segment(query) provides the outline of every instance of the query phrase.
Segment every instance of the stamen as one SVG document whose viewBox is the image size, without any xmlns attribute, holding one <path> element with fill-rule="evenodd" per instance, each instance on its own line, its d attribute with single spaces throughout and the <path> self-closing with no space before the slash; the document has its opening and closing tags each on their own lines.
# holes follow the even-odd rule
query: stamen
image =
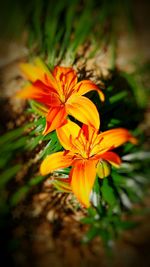
<svg viewBox="0 0 150 267">
<path fill-rule="evenodd" d="M 100 137 L 100 139 L 98 139 L 98 138 L 98 135 L 96 139 L 95 140 L 96 141 L 97 138 L 98 140 L 97 139 L 97 143 L 93 145 L 95 146 L 94 147 L 100 144 L 101 142 L 104 138 L 105 137 Z"/>
<path fill-rule="evenodd" d="M 70 86 L 76 78 L 76 76 L 74 75 L 70 82 L 71 83 L 67 86 Z M 71 86 L 70 90 L 72 88 Z M 67 72 L 67 74 L 68 74 L 68 73 Z"/>
<path fill-rule="evenodd" d="M 81 147 L 80 149 L 79 143 L 78 145 L 76 141 L 78 141 L 77 138 L 75 139 L 72 138 L 72 135 L 70 135 L 69 140 L 70 138 L 70 143 L 72 147 L 72 149 L 76 148 L 80 153 Z"/>
<path fill-rule="evenodd" d="M 94 144 L 94 142 L 98 139 L 98 135 L 97 135 L 93 143 L 93 147 L 91 148 L 90 155 L 91 156 L 95 155 L 95 153 L 93 153 L 93 150 L 97 147 L 95 146 L 99 147 L 101 140 L 102 142 L 103 137 L 100 138 L 100 140 L 98 140 L 98 142 Z M 102 151 L 101 148 L 97 151 L 96 150 L 96 154 L 97 154 Z"/>
</svg>

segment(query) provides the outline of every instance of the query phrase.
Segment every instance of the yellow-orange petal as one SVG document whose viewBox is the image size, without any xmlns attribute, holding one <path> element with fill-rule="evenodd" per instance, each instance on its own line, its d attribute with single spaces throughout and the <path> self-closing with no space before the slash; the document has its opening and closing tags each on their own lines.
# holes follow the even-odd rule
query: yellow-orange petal
<svg viewBox="0 0 150 267">
<path fill-rule="evenodd" d="M 56 89 L 57 92 L 57 83 L 54 76 L 53 75 L 44 62 L 38 57 L 37 56 L 34 60 L 34 64 L 41 70 L 43 74 L 42 75 L 42 79 L 41 79 L 45 84 L 50 86 Z"/>
<path fill-rule="evenodd" d="M 33 62 L 34 63 L 23 63 L 19 64 L 20 68 L 20 69 L 24 75 L 29 81 L 34 82 L 37 80 L 39 80 L 48 85 L 52 87 L 57 88 L 57 84 L 55 79 L 44 63 L 40 58 L 35 58 Z"/>
<path fill-rule="evenodd" d="M 37 80 L 39 80 L 43 81 L 44 79 L 44 75 L 43 70 L 36 66 L 32 64 L 28 63 L 22 63 L 18 66 L 20 66 L 20 69 L 24 75 L 29 81 L 34 82 Z"/>
<path fill-rule="evenodd" d="M 102 101 L 106 100 L 105 99 L 104 93 L 102 91 L 96 84 L 89 80 L 84 80 L 79 82 L 75 85 L 74 89 L 76 93 L 77 92 L 79 95 L 83 95 L 89 92 L 90 91 L 96 90 L 98 93 L 101 100 Z"/>
<path fill-rule="evenodd" d="M 73 94 L 67 101 L 66 106 L 67 113 L 71 115 L 75 118 L 81 122 L 90 126 L 96 129 L 99 129 L 100 125 L 100 119 L 99 114 L 95 105 L 87 98 L 83 96 Z"/>
<path fill-rule="evenodd" d="M 74 69 L 70 67 L 65 67 L 57 66 L 54 68 L 53 75 L 58 83 L 59 83 L 59 86 L 62 86 L 63 83 L 69 90 L 69 88 L 71 89 L 77 82 L 77 75 Z"/>
<path fill-rule="evenodd" d="M 73 159 L 72 155 L 68 154 L 65 153 L 65 151 L 61 151 L 47 156 L 43 161 L 40 166 L 40 172 L 42 175 L 46 175 L 56 170 L 63 168 L 69 167 L 72 163 Z"/>
<path fill-rule="evenodd" d="M 74 153 L 78 152 L 78 150 L 74 144 L 75 143 L 74 140 L 78 137 L 80 132 L 81 132 L 81 128 L 75 123 L 69 120 L 68 120 L 66 124 L 65 125 L 61 127 L 56 130 L 57 134 L 57 135 L 62 146 L 67 150 L 73 151 Z"/>
<path fill-rule="evenodd" d="M 43 133 L 45 135 L 54 130 L 62 126 L 66 123 L 67 123 L 66 116 L 66 111 L 64 106 L 59 106 L 61 107 L 52 107 L 50 108 L 46 118 L 46 126 Z"/>
<path fill-rule="evenodd" d="M 50 106 L 60 106 L 61 103 L 60 102 L 58 95 L 50 90 L 49 91 L 44 89 L 28 83 L 27 85 L 26 85 L 20 90 L 16 93 L 15 97 L 18 97 L 24 99 L 30 99 L 35 100 L 49 107 Z M 36 82 L 35 84 L 37 84 Z"/>
<path fill-rule="evenodd" d="M 24 99 L 35 99 L 33 98 L 35 95 L 39 95 L 40 92 L 38 88 L 29 83 L 27 83 L 21 90 L 17 91 L 15 97 L 16 97 Z"/>
<path fill-rule="evenodd" d="M 98 136 L 101 141 L 100 142 L 100 149 L 102 153 L 106 151 L 117 147 L 129 141 L 130 142 L 134 144 L 138 143 L 137 142 L 137 139 L 126 129 L 122 128 L 119 128 L 115 129 L 109 130 L 99 134 L 99 136 Z"/>
<path fill-rule="evenodd" d="M 72 169 L 70 175 L 71 183 L 71 187 L 73 192 L 77 198 L 85 207 L 89 207 L 90 205 L 90 195 L 92 188 L 93 187 L 96 175 L 96 162 L 91 160 L 78 160 Z"/>
</svg>

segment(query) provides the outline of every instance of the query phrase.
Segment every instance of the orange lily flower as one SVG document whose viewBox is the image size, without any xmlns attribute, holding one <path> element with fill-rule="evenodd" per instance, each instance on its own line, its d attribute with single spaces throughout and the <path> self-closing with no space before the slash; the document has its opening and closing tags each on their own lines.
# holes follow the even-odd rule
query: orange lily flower
<svg viewBox="0 0 150 267">
<path fill-rule="evenodd" d="M 32 99 L 42 104 L 47 108 L 44 114 L 46 118 L 46 126 L 44 132 L 46 134 L 58 128 L 67 123 L 66 119 L 68 114 L 74 117 L 78 120 L 85 124 L 89 125 L 99 130 L 99 115 L 97 110 L 94 104 L 86 97 L 82 95 L 92 90 L 96 90 L 99 94 L 101 100 L 104 101 L 104 95 L 100 89 L 93 82 L 89 80 L 84 80 L 77 83 L 77 75 L 73 68 L 64 67 L 56 66 L 52 73 L 51 73 L 42 61 L 38 57 L 34 62 L 34 64 L 24 63 L 20 65 L 22 72 L 29 81 L 29 83 L 21 90 L 17 94 L 18 97 L 26 99 Z"/>
<path fill-rule="evenodd" d="M 71 188 L 73 192 L 81 203 L 86 207 L 89 207 L 90 203 L 90 193 L 92 189 L 96 176 L 97 170 L 97 164 L 102 160 L 104 160 L 116 167 L 120 165 L 121 161 L 120 157 L 115 153 L 111 151 L 113 149 L 119 146 L 128 141 L 133 143 L 137 143 L 137 141 L 129 132 L 129 131 L 123 128 L 119 128 L 110 130 L 100 133 L 100 134 L 90 126 L 84 125 L 81 128 L 76 124 L 68 120 L 68 123 L 57 130 L 57 134 L 60 141 L 65 150 L 60 152 L 55 153 L 46 157 L 42 163 L 40 169 L 42 175 L 46 175 L 60 168 L 64 168 L 69 166 L 73 166 L 69 176 Z"/>
</svg>

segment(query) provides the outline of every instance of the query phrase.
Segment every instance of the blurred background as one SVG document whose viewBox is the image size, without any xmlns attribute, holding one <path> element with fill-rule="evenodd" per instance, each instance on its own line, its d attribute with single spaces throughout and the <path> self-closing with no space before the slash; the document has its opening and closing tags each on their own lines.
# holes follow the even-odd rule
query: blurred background
<svg viewBox="0 0 150 267">
<path fill-rule="evenodd" d="M 74 0 L 53 1 L 47 0 L 15 1 L 5 0 L 0 5 L 0 102 L 1 106 L 0 119 L 1 146 L 0 165 L 1 176 L 0 181 L 0 197 L 1 259 L 6 265 L 23 267 L 30 266 L 40 267 L 57 266 L 100 266 L 129 267 L 135 265 L 141 267 L 149 266 L 150 262 L 149 250 L 150 246 L 149 206 L 150 202 L 149 189 L 149 168 L 150 106 L 149 102 L 150 92 L 149 86 L 150 78 L 150 46 L 149 23 L 150 5 L 149 1 L 119 0 L 108 1 Z M 101 130 L 116 127 L 125 127 L 132 131 L 139 139 L 139 146 L 134 148 L 128 144 L 118 151 L 123 156 L 126 163 L 119 173 L 113 172 L 110 179 L 111 184 L 100 184 L 102 191 L 102 198 L 101 202 L 104 207 L 103 211 L 87 210 L 83 209 L 72 196 L 57 192 L 51 185 L 49 177 L 41 177 L 39 173 L 40 160 L 47 154 L 62 149 L 54 133 L 44 139 L 41 134 L 44 123 L 43 118 L 39 118 L 32 104 L 19 100 L 14 97 L 16 91 L 25 83 L 18 66 L 20 62 L 32 60 L 35 56 L 40 56 L 52 70 L 55 65 L 72 66 L 77 71 L 79 79 L 90 79 L 100 86 L 105 87 L 106 101 L 104 105 L 99 103 L 95 94 L 90 95 L 101 113 Z M 121 224 L 120 219 L 125 219 L 127 223 Z M 113 187 L 113 193 L 109 188 Z M 101 213 L 101 218 L 97 217 Z"/>
</svg>

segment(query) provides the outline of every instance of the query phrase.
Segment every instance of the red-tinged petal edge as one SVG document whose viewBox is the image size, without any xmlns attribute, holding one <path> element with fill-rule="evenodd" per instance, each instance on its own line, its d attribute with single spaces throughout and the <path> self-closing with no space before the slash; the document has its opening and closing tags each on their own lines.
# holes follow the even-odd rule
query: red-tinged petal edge
<svg viewBox="0 0 150 267">
<path fill-rule="evenodd" d="M 62 126 L 66 124 L 67 122 L 66 115 L 67 117 L 66 111 L 64 106 L 62 107 L 51 107 L 46 118 L 46 126 L 43 132 L 44 136 L 45 135 L 54 130 L 57 129 Z"/>
<path fill-rule="evenodd" d="M 111 164 L 116 167 L 119 167 L 121 163 L 121 159 L 120 158 L 116 153 L 109 151 L 107 152 L 105 152 L 105 153 L 101 155 L 101 158 L 107 161 Z"/>
<path fill-rule="evenodd" d="M 84 80 L 80 82 L 79 82 L 75 85 L 74 90 L 76 92 L 80 95 L 83 95 L 89 92 L 89 91 L 93 91 L 93 90 L 97 91 L 102 102 L 105 100 L 105 96 L 101 89 L 94 83 L 92 81 L 88 80 Z"/>
</svg>

